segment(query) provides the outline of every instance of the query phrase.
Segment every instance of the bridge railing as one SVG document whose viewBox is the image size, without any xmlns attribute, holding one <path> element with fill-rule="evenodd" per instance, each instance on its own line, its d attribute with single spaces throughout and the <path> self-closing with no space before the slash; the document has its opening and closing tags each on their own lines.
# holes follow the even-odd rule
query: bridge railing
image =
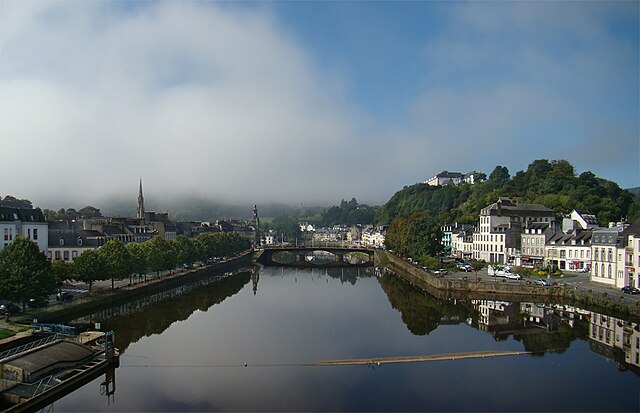
<svg viewBox="0 0 640 413">
<path fill-rule="evenodd" d="M 268 250 L 281 250 L 304 249 L 322 249 L 326 248 L 335 249 L 341 249 L 355 251 L 375 251 L 376 249 L 371 246 L 365 246 L 353 243 L 339 242 L 308 242 L 300 243 L 295 244 L 291 243 L 283 244 L 272 244 L 263 246 L 263 249 Z"/>
</svg>

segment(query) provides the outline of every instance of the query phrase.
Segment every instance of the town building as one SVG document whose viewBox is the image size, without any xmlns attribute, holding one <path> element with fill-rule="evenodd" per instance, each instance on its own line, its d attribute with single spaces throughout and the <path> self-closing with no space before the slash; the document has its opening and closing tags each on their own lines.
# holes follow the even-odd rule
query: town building
<svg viewBox="0 0 640 413">
<path fill-rule="evenodd" d="M 545 246 L 550 239 L 556 234 L 555 229 L 551 226 L 549 222 L 529 222 L 521 235 L 521 250 L 520 265 L 531 268 L 538 266 L 544 266 L 545 252 Z"/>
<path fill-rule="evenodd" d="M 474 259 L 500 264 L 515 264 L 516 258 L 520 256 L 521 242 L 521 235 L 526 227 L 532 223 L 537 222 L 549 224 L 550 228 L 556 228 L 555 212 L 541 204 L 517 204 L 505 197 L 500 197 L 496 202 L 482 209 L 480 215 L 480 221 L 474 236 L 473 244 L 474 250 Z"/>
<path fill-rule="evenodd" d="M 451 253 L 453 245 L 452 244 L 452 237 L 454 233 L 458 233 L 463 230 L 468 229 L 474 227 L 471 225 L 456 222 L 452 224 L 446 224 L 441 227 L 442 238 L 441 239 L 441 245 L 443 246 L 443 250 L 447 253 Z"/>
<path fill-rule="evenodd" d="M 0 235 L 3 239 L 0 243 L 0 251 L 12 243 L 19 236 L 25 237 L 37 244 L 40 251 L 46 254 L 48 250 L 48 224 L 42 211 L 38 208 L 20 208 L 0 207 Z"/>
<path fill-rule="evenodd" d="M 47 256 L 49 260 L 63 260 L 67 262 L 72 262 L 79 256 L 86 251 L 92 249 L 96 249 L 103 245 L 107 242 L 107 237 L 102 233 L 96 230 L 85 230 L 82 222 L 68 221 L 53 221 L 49 223 L 48 242 L 48 249 Z"/>
<path fill-rule="evenodd" d="M 609 228 L 604 228 L 594 229 L 591 241 L 591 250 L 592 262 L 591 281 L 608 285 L 612 287 L 622 287 L 626 285 L 624 277 L 624 271 L 618 272 L 618 249 L 624 250 L 623 241 L 623 237 L 619 237 L 624 230 L 623 226 L 614 226 Z"/>
<path fill-rule="evenodd" d="M 473 236 L 475 229 L 471 227 L 461 230 L 456 233 L 452 233 L 451 238 L 451 254 L 458 258 L 467 259 L 473 258 Z"/>
<path fill-rule="evenodd" d="M 640 219 L 635 221 L 620 234 L 620 240 L 621 244 L 619 246 L 617 268 L 618 272 L 622 277 L 622 283 L 626 286 L 633 286 L 640 289 Z"/>
<path fill-rule="evenodd" d="M 562 270 L 590 272 L 591 266 L 591 240 L 593 233 L 591 229 L 586 230 L 582 229 L 573 229 L 566 233 L 560 233 L 556 234 L 549 239 L 545 248 L 545 264 L 554 266 Z"/>
<path fill-rule="evenodd" d="M 439 186 L 452 184 L 454 185 L 458 185 L 462 183 L 467 183 L 472 185 L 479 181 L 480 177 L 485 175 L 481 174 L 475 171 L 465 174 L 458 172 L 450 172 L 445 170 L 438 174 L 428 179 L 423 183 L 433 186 Z"/>
<path fill-rule="evenodd" d="M 385 236 L 385 227 L 372 227 L 364 230 L 362 234 L 362 245 L 377 248 L 384 248 Z"/>
<path fill-rule="evenodd" d="M 580 229 L 590 229 L 598 227 L 598 222 L 596 216 L 587 211 L 583 211 L 573 210 L 571 213 L 563 217 L 562 230 L 566 233 L 571 230 Z"/>
</svg>

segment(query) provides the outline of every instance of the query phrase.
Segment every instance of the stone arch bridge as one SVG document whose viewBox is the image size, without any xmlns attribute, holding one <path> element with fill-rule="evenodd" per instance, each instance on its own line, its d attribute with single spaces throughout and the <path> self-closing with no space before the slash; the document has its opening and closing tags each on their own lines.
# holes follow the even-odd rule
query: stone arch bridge
<svg viewBox="0 0 640 413">
<path fill-rule="evenodd" d="M 257 262 L 267 266 L 309 267 L 360 267 L 373 266 L 374 260 L 375 250 L 372 248 L 353 246 L 322 246 L 304 245 L 302 246 L 267 246 L 261 250 Z M 306 261 L 307 254 L 317 251 L 328 252 L 334 256 L 334 260 L 324 263 L 317 263 Z M 368 254 L 369 260 L 361 263 L 353 264 L 344 259 L 346 254 L 357 252 Z M 281 263 L 273 260 L 274 255 L 282 252 L 287 252 L 296 256 L 295 261 L 290 263 Z"/>
</svg>

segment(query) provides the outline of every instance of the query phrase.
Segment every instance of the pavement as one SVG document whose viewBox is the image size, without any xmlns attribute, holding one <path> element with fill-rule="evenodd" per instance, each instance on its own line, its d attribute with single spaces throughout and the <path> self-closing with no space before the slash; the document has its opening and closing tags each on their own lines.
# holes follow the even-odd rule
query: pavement
<svg viewBox="0 0 640 413">
<path fill-rule="evenodd" d="M 596 294 L 602 294 L 606 293 L 610 296 L 618 297 L 622 297 L 623 301 L 629 304 L 634 304 L 640 301 L 640 295 L 623 294 L 619 288 L 613 287 L 590 281 L 590 273 L 563 271 L 564 277 L 525 277 L 521 280 L 513 280 L 502 277 L 488 276 L 488 270 L 486 267 L 477 273 L 481 281 L 488 282 L 502 282 L 515 285 L 520 284 L 526 285 L 527 281 L 533 282 L 541 278 L 548 280 L 552 285 L 557 282 L 560 285 L 564 285 L 578 290 L 591 291 Z M 460 279 L 466 276 L 468 280 L 473 280 L 476 275 L 472 272 L 456 271 L 458 272 L 451 272 L 443 277 L 446 279 Z"/>
</svg>

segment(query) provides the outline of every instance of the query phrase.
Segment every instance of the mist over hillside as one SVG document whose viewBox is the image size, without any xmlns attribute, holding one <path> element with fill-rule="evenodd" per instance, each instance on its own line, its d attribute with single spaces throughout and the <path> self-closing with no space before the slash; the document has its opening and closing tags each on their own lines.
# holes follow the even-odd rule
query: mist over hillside
<svg viewBox="0 0 640 413">
<path fill-rule="evenodd" d="M 218 219 L 252 219 L 254 204 L 228 204 L 211 200 L 196 198 L 175 199 L 165 200 L 145 196 L 145 211 L 168 212 L 171 218 L 181 221 L 195 220 L 202 221 L 214 221 Z M 322 206 L 306 206 L 302 204 L 295 206 L 282 203 L 270 203 L 266 204 L 257 204 L 259 217 L 292 216 L 306 216 L 313 215 L 326 208 Z M 136 211 L 137 199 L 112 200 L 101 205 L 97 206 L 105 216 L 134 216 Z"/>
</svg>

